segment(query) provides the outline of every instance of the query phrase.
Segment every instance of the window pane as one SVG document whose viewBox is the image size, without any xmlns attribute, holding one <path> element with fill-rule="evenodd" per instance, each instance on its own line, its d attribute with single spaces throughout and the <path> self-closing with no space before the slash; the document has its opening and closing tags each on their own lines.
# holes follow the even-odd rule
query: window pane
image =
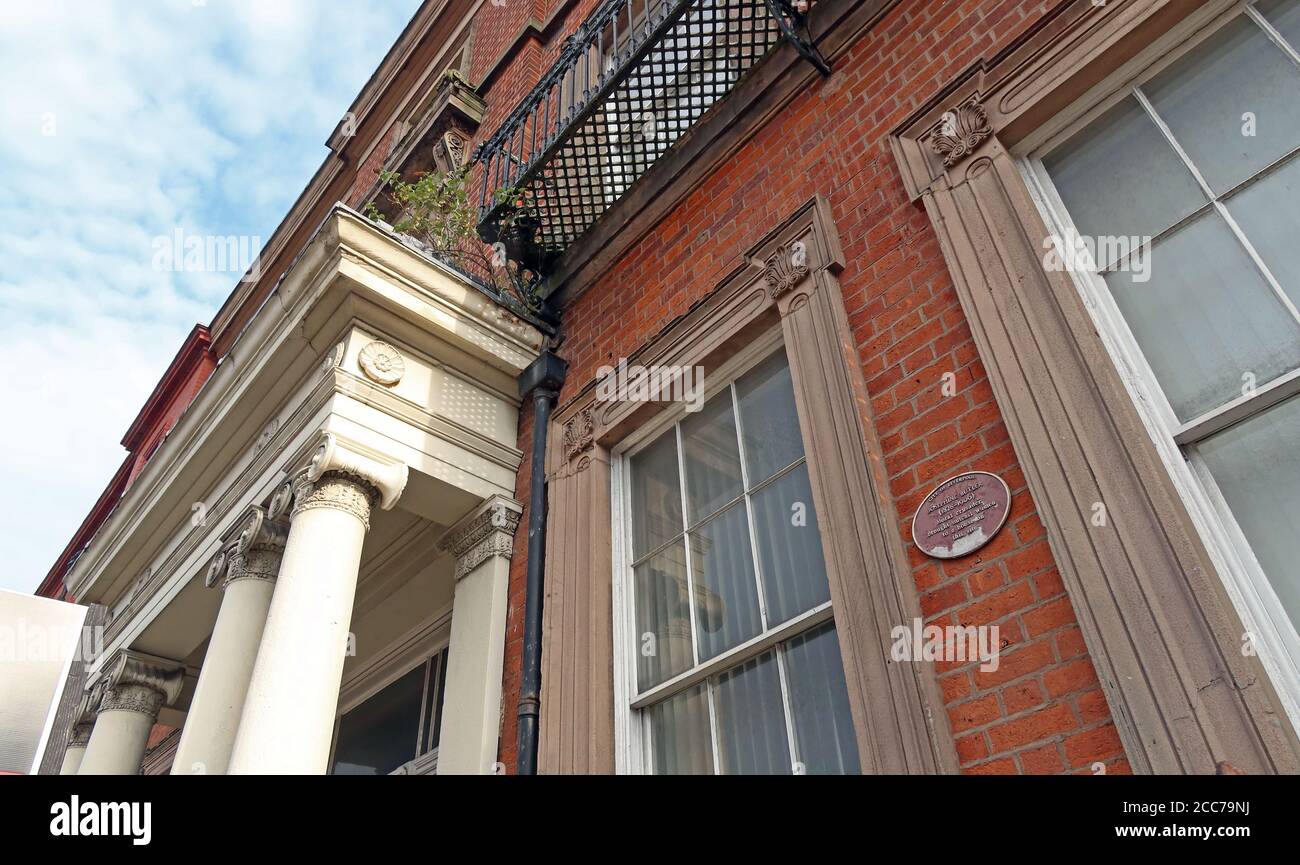
<svg viewBox="0 0 1300 865">
<path fill-rule="evenodd" d="M 646 710 L 650 721 L 654 773 L 662 775 L 707 775 L 713 773 L 713 758 L 710 734 L 707 690 L 704 685 L 699 685 Z"/>
<path fill-rule="evenodd" d="M 344 715 L 341 719 L 332 773 L 338 775 L 385 775 L 416 757 L 425 672 L 425 665 L 420 665 Z"/>
<path fill-rule="evenodd" d="M 1260 385 L 1300 364 L 1300 329 L 1217 213 L 1208 213 L 1154 245 L 1149 264 L 1149 282 L 1139 282 L 1141 271 L 1111 273 L 1106 278 L 1114 297 L 1180 420 L 1186 421 L 1240 396 L 1249 372 Z"/>
<path fill-rule="evenodd" d="M 699 626 L 698 641 L 701 660 L 712 657 L 758 634 L 762 630 L 746 510 L 742 500 L 691 532 L 692 568 L 696 594 L 696 620 Z"/>
<path fill-rule="evenodd" d="M 850 710 L 836 631 L 832 622 L 792 639 L 786 645 L 785 660 L 798 753 L 805 774 L 858 774 L 860 770 L 858 750 Z"/>
<path fill-rule="evenodd" d="M 803 456 L 804 451 L 788 363 L 784 351 L 779 351 L 737 380 L 736 388 L 739 401 L 749 483 L 752 487 Z"/>
<path fill-rule="evenodd" d="M 1300 144 L 1300 71 L 1252 20 L 1241 15 L 1141 87 L 1178 142 L 1216 194 L 1223 193 Z M 1253 134 L 1246 134 L 1250 120 L 1253 114 Z"/>
<path fill-rule="evenodd" d="M 633 651 L 637 652 L 639 688 L 645 690 L 687 669 L 694 664 L 690 627 L 688 600 L 688 586 L 683 543 L 678 540 L 634 569 L 636 633 Z"/>
<path fill-rule="evenodd" d="M 813 503 L 807 468 L 805 463 L 756 493 L 752 500 L 754 519 L 769 625 L 774 626 L 830 599 L 829 588 L 817 519 Z"/>
<path fill-rule="evenodd" d="M 1300 3 L 1295 0 L 1267 0 L 1257 4 L 1256 8 L 1260 11 L 1269 22 L 1286 40 L 1294 48 L 1300 47 Z"/>
<path fill-rule="evenodd" d="M 688 414 L 681 423 L 689 516 L 692 525 L 742 493 L 742 479 L 734 414 L 730 392 L 725 390 L 708 401 L 699 412 Z"/>
<path fill-rule="evenodd" d="M 1296 241 L 1300 236 L 1300 160 L 1292 159 L 1285 165 L 1262 177 L 1225 201 L 1228 209 L 1275 278 L 1294 303 L 1300 304 L 1300 257 L 1297 253 Z"/>
<path fill-rule="evenodd" d="M 769 652 L 719 676 L 716 691 L 719 750 L 722 774 L 793 774 L 786 731 L 778 671 L 773 653 Z"/>
<path fill-rule="evenodd" d="M 675 431 L 669 430 L 648 447 L 631 458 L 631 479 L 633 554 L 636 559 L 682 532 L 682 513 Z"/>
<path fill-rule="evenodd" d="M 428 735 L 428 744 L 425 753 L 438 747 L 440 740 L 440 731 L 442 718 L 446 676 L 448 650 L 444 649 L 434 660 L 433 668 L 436 679 L 436 686 L 431 697 L 433 701 L 431 726 Z"/>
<path fill-rule="evenodd" d="M 1154 236 L 1205 203 L 1204 194 L 1182 162 L 1140 105 L 1130 96 L 1088 125 L 1083 131 L 1042 159 L 1079 233 L 1086 236 Z"/>
<path fill-rule="evenodd" d="M 1295 565 L 1300 559 L 1300 460 L 1296 456 L 1296 445 L 1300 440 L 1300 396 L 1273 407 L 1250 419 L 1212 436 L 1200 445 L 1199 449 L 1254 553 L 1293 624 L 1300 628 L 1300 576 Z"/>
</svg>

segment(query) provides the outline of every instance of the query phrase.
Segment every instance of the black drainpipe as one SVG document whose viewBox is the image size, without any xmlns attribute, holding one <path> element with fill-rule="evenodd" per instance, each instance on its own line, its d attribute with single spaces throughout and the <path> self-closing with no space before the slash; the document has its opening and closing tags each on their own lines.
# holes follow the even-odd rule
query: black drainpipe
<svg viewBox="0 0 1300 865">
<path fill-rule="evenodd" d="M 522 775 L 535 775 L 537 767 L 541 672 L 542 599 L 546 528 L 546 499 L 545 458 L 550 415 L 567 371 L 567 363 L 547 348 L 518 378 L 521 398 L 532 394 L 534 407 L 528 515 L 528 542 L 521 685 L 517 707 L 518 727 L 516 773 Z"/>
</svg>

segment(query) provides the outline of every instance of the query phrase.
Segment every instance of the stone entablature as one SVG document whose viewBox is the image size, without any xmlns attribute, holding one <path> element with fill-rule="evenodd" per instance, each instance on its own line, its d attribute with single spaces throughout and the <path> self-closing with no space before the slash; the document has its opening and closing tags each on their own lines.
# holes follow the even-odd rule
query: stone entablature
<svg viewBox="0 0 1300 865">
<path fill-rule="evenodd" d="M 148 639 L 164 611 L 194 583 L 271 576 L 269 567 L 258 569 L 259 544 L 238 542 L 257 518 L 271 521 L 255 530 L 259 536 L 288 515 L 250 510 L 269 507 L 287 472 L 305 464 L 321 449 L 316 481 L 380 467 L 389 473 L 372 482 L 376 507 L 388 507 L 401 494 L 403 509 L 444 526 L 460 520 L 467 500 L 512 494 L 522 455 L 516 445 L 518 399 L 514 379 L 542 348 L 543 333 L 504 309 L 452 271 L 345 207 L 337 206 L 172 431 L 169 442 L 136 481 L 67 577 L 78 600 L 118 605 L 121 612 L 105 638 L 108 653 Z M 220 592 L 180 607 L 216 609 Z M 182 658 L 206 636 L 200 627 L 189 644 L 168 653 Z"/>
</svg>

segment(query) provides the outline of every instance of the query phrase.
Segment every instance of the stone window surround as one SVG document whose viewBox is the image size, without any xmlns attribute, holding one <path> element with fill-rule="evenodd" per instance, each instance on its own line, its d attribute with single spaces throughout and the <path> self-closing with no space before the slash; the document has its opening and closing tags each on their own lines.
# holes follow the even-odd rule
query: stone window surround
<svg viewBox="0 0 1300 865">
<path fill-rule="evenodd" d="M 1049 234 L 1017 164 L 1017 147 L 1172 28 L 1196 16 L 1210 17 L 1231 4 L 1175 0 L 1135 0 L 1098 6 L 1090 0 L 1074 0 L 1060 5 L 1014 45 L 961 74 L 898 128 L 890 140 L 910 196 L 925 207 L 934 227 L 1085 637 L 1132 767 L 1139 773 L 1214 773 L 1230 766 L 1249 773 L 1300 772 L 1297 738 L 1258 659 L 1240 653 L 1243 628 L 1203 542 L 1068 273 L 1046 271 L 1041 264 L 1041 242 Z M 1103 500 L 1112 518 L 1105 528 L 1090 525 L 1091 504 Z"/>
<path fill-rule="evenodd" d="M 863 772 L 929 774 L 956 771 L 955 753 L 934 678 L 917 665 L 889 663 L 882 649 L 894 624 L 920 616 L 914 581 L 887 489 L 880 447 L 868 417 L 865 383 L 851 340 L 837 277 L 844 261 L 827 200 L 818 194 L 747 250 L 742 262 L 684 319 L 627 359 L 629 363 L 704 366 L 706 376 L 773 331 L 779 330 L 789 359 L 823 545 Z M 627 710 L 615 706 L 611 455 L 624 440 L 663 411 L 664 404 L 598 403 L 594 381 L 555 414 L 547 455 L 549 518 L 543 634 L 543 683 L 539 771 L 546 773 L 611 773 L 622 766 L 615 749 L 626 741 Z M 790 257 L 796 243 L 806 258 Z"/>
</svg>

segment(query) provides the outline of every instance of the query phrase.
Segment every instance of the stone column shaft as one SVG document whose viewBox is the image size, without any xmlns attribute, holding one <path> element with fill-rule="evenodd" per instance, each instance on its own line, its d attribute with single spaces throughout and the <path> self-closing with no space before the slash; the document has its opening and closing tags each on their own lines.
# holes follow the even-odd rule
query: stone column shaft
<svg viewBox="0 0 1300 865">
<path fill-rule="evenodd" d="M 303 481 L 294 485 L 292 518 L 278 577 L 245 700 L 229 768 L 229 774 L 323 774 L 327 767 L 362 549 L 373 506 L 392 507 L 405 485 L 407 472 L 404 464 L 383 463 L 342 446 L 332 434 L 324 435 Z"/>
<path fill-rule="evenodd" d="M 236 525 L 234 533 L 212 561 L 207 578 L 209 588 L 221 582 L 224 595 L 172 767 L 172 774 L 226 774 L 281 560 L 288 530 L 286 521 L 272 520 L 262 507 L 253 506 Z"/>
</svg>

